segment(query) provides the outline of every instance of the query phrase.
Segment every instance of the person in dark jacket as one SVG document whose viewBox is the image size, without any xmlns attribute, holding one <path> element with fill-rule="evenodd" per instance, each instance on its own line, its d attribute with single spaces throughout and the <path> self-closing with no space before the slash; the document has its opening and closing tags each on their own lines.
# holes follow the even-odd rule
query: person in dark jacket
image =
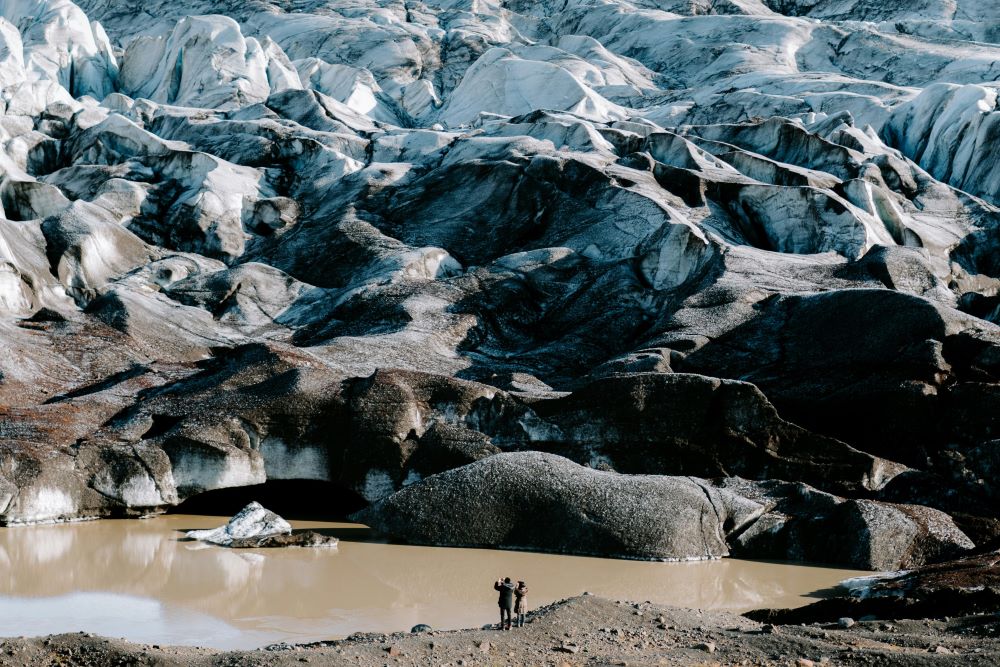
<svg viewBox="0 0 1000 667">
<path fill-rule="evenodd" d="M 528 589 L 524 581 L 518 581 L 514 590 L 515 602 L 514 610 L 515 618 L 515 627 L 523 627 L 527 608 L 527 595 Z"/>
<path fill-rule="evenodd" d="M 497 579 L 493 588 L 499 592 L 498 604 L 500 609 L 500 630 L 510 630 L 511 628 L 514 591 L 515 587 L 510 578 L 508 577 L 501 579 Z"/>
</svg>

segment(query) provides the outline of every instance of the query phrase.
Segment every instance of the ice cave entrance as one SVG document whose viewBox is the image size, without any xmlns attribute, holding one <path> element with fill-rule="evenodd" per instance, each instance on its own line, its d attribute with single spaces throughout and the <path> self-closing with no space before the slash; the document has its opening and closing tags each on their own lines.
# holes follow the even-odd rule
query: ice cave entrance
<svg viewBox="0 0 1000 667">
<path fill-rule="evenodd" d="M 187 499 L 172 509 L 169 513 L 222 516 L 231 516 L 252 501 L 259 502 L 265 507 L 290 520 L 344 521 L 351 514 L 365 507 L 367 503 L 360 495 L 343 485 L 331 482 L 312 480 L 274 480 L 257 485 L 219 489 L 201 493 Z"/>
</svg>

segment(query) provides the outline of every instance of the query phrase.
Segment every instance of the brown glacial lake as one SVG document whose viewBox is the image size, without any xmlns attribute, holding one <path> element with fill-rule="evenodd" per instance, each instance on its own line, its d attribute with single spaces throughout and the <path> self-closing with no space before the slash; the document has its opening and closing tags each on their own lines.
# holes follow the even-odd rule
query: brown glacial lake
<svg viewBox="0 0 1000 667">
<path fill-rule="evenodd" d="M 367 539 L 367 529 L 356 524 L 292 521 L 296 528 L 315 528 L 341 537 L 339 549 L 232 550 L 183 540 L 183 530 L 219 526 L 227 520 L 222 517 L 172 515 L 146 520 L 111 520 L 64 524 L 0 528 L 0 637 L 84 631 L 146 643 L 199 645 L 221 648 L 251 648 L 279 642 L 303 642 L 342 637 L 356 631 L 404 631 L 421 622 L 439 629 L 473 628 L 494 620 L 496 609 L 492 581 L 501 574 L 528 582 L 532 607 L 587 591 L 615 599 L 646 600 L 685 607 L 742 611 L 761 606 L 800 606 L 843 579 L 866 574 L 850 570 L 730 559 L 679 563 L 642 562 L 490 550 L 433 548 L 381 543 Z"/>
</svg>

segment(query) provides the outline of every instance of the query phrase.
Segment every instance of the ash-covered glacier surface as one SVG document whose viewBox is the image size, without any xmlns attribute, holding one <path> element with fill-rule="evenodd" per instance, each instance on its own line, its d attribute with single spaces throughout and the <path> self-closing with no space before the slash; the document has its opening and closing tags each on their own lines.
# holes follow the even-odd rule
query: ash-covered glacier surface
<svg viewBox="0 0 1000 667">
<path fill-rule="evenodd" d="M 1000 536 L 1000 422 L 1000 107 L 1000 6 L 990 0 L 923 1 L 799 0 L 302 0 L 248 1 L 0 0 L 0 524 L 157 513 L 205 491 L 297 479 L 328 481 L 372 504 L 367 516 L 404 503 L 470 507 L 478 490 L 442 499 L 425 479 L 503 452 L 535 450 L 559 456 L 522 513 L 528 523 L 555 507 L 579 520 L 577 500 L 595 493 L 627 514 L 638 480 L 602 487 L 571 463 L 627 475 L 674 476 L 641 484 L 701 489 L 746 509 L 735 523 L 697 493 L 665 494 L 716 509 L 696 527 L 708 548 L 627 555 L 688 558 L 728 553 L 822 560 L 831 534 L 849 530 L 863 545 L 836 558 L 868 567 L 911 566 L 991 544 Z M 558 551 L 620 553 L 609 546 L 544 544 Z M 529 547 L 505 533 L 490 536 L 489 545 Z M 409 485 L 421 485 L 398 502 L 385 499 Z M 477 479 L 484 466 L 447 479 Z"/>
</svg>

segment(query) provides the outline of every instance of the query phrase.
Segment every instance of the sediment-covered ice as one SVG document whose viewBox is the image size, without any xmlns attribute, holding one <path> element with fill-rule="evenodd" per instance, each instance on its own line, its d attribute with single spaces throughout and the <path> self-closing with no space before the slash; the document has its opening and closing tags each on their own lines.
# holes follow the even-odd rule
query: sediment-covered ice
<svg viewBox="0 0 1000 667">
<path fill-rule="evenodd" d="M 961 519 L 973 542 L 995 539 L 974 516 L 994 516 L 1000 341 L 999 10 L 986 0 L 945 3 L 776 0 L 629 2 L 623 0 L 232 3 L 0 0 L 0 523 L 156 512 L 204 491 L 291 477 L 324 481 L 373 503 L 411 483 L 506 450 L 540 449 L 624 474 L 781 479 L 851 500 L 931 506 Z"/>
</svg>

